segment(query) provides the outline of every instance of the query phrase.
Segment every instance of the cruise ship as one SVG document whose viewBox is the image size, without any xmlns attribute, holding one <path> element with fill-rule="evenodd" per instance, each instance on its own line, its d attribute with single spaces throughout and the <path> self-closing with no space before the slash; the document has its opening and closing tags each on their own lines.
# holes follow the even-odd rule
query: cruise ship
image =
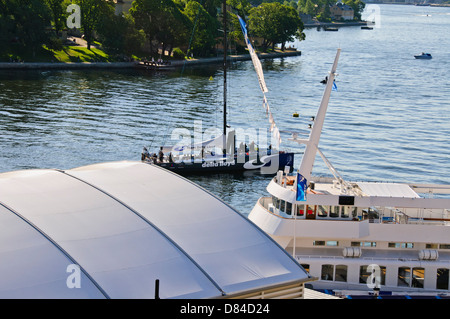
<svg viewBox="0 0 450 319">
<path fill-rule="evenodd" d="M 313 289 L 322 290 L 341 296 L 372 295 L 432 296 L 436 298 L 449 297 L 450 245 L 450 185 L 443 185 L 373 182 L 353 182 L 344 180 L 318 147 L 340 54 L 338 49 L 320 105 L 308 138 L 303 140 L 294 134 L 292 140 L 305 145 L 304 155 L 297 171 L 293 174 L 281 171 L 272 179 L 267 187 L 270 197 L 260 197 L 248 217 L 292 255 L 316 280 L 311 283 Z M 317 177 L 311 174 L 317 153 L 323 159 L 334 177 Z"/>
</svg>

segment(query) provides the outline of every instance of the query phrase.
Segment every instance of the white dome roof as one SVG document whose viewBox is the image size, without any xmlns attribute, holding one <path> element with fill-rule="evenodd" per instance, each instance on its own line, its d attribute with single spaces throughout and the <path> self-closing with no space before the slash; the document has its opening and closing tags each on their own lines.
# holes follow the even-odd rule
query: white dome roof
<svg viewBox="0 0 450 319">
<path fill-rule="evenodd" d="M 217 198 L 188 180 L 158 167 L 138 162 L 114 162 L 93 165 L 69 170 L 26 170 L 0 174 L 0 283 L 0 298 L 155 298 L 155 279 L 160 279 L 160 298 L 213 298 L 294 281 L 309 281 L 308 274 L 283 250 L 249 220 Z M 79 272 L 74 271 L 71 265 L 79 265 Z M 79 282 L 81 287 L 68 288 Z"/>
</svg>

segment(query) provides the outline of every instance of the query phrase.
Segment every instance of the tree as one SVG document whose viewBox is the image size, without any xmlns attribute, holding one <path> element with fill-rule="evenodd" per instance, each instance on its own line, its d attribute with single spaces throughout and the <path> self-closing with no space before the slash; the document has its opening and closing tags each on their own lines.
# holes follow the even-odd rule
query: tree
<svg viewBox="0 0 450 319">
<path fill-rule="evenodd" d="M 275 2 L 273 3 L 264 3 L 257 7 L 250 10 L 249 21 L 249 31 L 255 36 L 263 38 L 263 50 L 266 50 L 269 45 L 271 45 L 273 50 L 276 43 L 281 43 L 283 51 L 286 42 L 293 41 L 295 36 L 300 39 L 304 39 L 303 31 L 304 27 L 302 22 L 297 12 L 294 8 Z"/>
<path fill-rule="evenodd" d="M 150 52 L 154 55 L 158 54 L 158 49 L 160 45 L 164 53 L 166 46 L 171 50 L 177 44 L 186 42 L 187 33 L 190 29 L 190 23 L 186 16 L 181 11 L 180 5 L 171 0 L 135 0 L 130 12 L 136 23 L 137 28 L 143 30 L 150 46 Z"/>
<path fill-rule="evenodd" d="M 361 20 L 361 16 L 363 11 L 364 11 L 365 5 L 365 3 L 360 0 L 343 0 L 343 3 L 349 5 L 354 11 L 354 15 L 355 19 L 360 20 Z"/>
<path fill-rule="evenodd" d="M 45 0 L 45 1 L 50 9 L 52 14 L 53 23 L 55 30 L 57 34 L 64 28 L 64 19 L 65 13 L 63 9 L 63 5 L 62 5 L 64 0 Z"/>
<path fill-rule="evenodd" d="M 248 15 L 252 7 L 252 6 L 248 0 L 228 0 L 227 3 L 229 5 L 232 7 L 233 11 L 238 12 L 236 13 L 242 17 L 244 17 Z"/>
<path fill-rule="evenodd" d="M 191 0 L 187 4 L 184 10 L 184 14 L 188 17 L 191 22 L 193 27 L 195 24 L 195 29 L 190 40 L 191 40 L 191 47 L 187 50 L 196 55 L 204 56 L 208 54 L 214 47 L 216 43 L 216 38 L 218 35 L 217 31 L 219 27 L 218 21 L 207 12 L 198 2 Z"/>
<path fill-rule="evenodd" d="M 36 55 L 36 51 L 45 43 L 50 39 L 46 29 L 50 26 L 51 13 L 46 3 L 39 0 L 3 0 L 1 3 L 1 20 L 0 24 L 5 26 L 5 31 L 2 27 L 1 33 L 5 33 L 6 37 L 10 38 L 7 43 L 14 39 L 15 44 L 22 47 L 31 50 L 33 57 Z"/>
<path fill-rule="evenodd" d="M 314 16 L 315 16 L 316 12 L 316 4 L 314 4 L 311 0 L 307 0 L 304 7 L 303 8 L 303 13 L 308 14 Z"/>
<path fill-rule="evenodd" d="M 167 48 L 170 54 L 174 47 L 185 44 L 188 39 L 188 30 L 190 29 L 191 23 L 186 15 L 182 12 L 182 8 L 171 0 L 169 0 L 162 9 L 162 13 L 159 17 L 158 30 L 155 36 L 163 55 L 164 55 Z"/>
<path fill-rule="evenodd" d="M 90 49 L 91 45 L 94 40 L 94 30 L 98 27 L 102 17 L 106 16 L 110 16 L 114 11 L 114 6 L 112 2 L 108 2 L 103 0 L 75 0 L 75 3 L 79 5 L 81 12 L 81 26 L 83 30 L 84 34 L 84 38 L 87 42 L 87 48 Z"/>
<path fill-rule="evenodd" d="M 146 36 L 148 42 L 150 46 L 150 52 L 153 53 L 157 51 L 153 47 L 153 42 L 158 31 L 158 24 L 157 26 L 158 16 L 162 12 L 161 5 L 162 1 L 154 0 L 135 0 L 132 5 L 130 12 L 131 16 L 134 18 L 137 28 L 142 29 Z"/>
</svg>

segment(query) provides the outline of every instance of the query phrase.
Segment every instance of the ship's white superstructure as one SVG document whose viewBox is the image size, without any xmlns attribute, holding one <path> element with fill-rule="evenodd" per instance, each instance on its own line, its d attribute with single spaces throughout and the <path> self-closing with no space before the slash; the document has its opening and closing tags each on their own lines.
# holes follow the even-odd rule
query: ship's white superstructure
<svg viewBox="0 0 450 319">
<path fill-rule="evenodd" d="M 353 182 L 345 181 L 323 155 L 318 146 L 340 53 L 338 50 L 320 106 L 308 139 L 301 140 L 296 137 L 292 139 L 307 146 L 299 170 L 295 176 L 287 175 L 280 171 L 270 182 L 267 189 L 271 197 L 260 197 L 248 218 L 273 237 L 277 242 L 297 259 L 311 275 L 317 278 L 312 284 L 315 289 L 331 289 L 337 291 L 376 291 L 413 294 L 449 295 L 450 247 L 450 185 L 436 185 L 397 183 Z M 317 152 L 333 173 L 334 178 L 315 177 L 311 174 Z M 305 197 L 299 196 L 300 178 L 306 178 Z"/>
</svg>

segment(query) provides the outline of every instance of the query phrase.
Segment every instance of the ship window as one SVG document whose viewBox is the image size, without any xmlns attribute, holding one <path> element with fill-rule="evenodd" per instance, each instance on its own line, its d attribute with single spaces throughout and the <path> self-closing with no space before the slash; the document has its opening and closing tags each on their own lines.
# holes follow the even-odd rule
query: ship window
<svg viewBox="0 0 450 319">
<path fill-rule="evenodd" d="M 366 284 L 369 276 L 369 273 L 367 271 L 367 265 L 363 265 L 365 266 L 360 266 L 359 283 L 364 284 Z"/>
<path fill-rule="evenodd" d="M 414 248 L 414 244 L 412 243 L 388 243 L 388 247 L 391 248 Z"/>
<path fill-rule="evenodd" d="M 450 249 L 450 244 L 440 244 L 439 247 L 441 249 Z"/>
<path fill-rule="evenodd" d="M 356 247 L 376 247 L 376 242 L 351 242 L 351 246 Z"/>
<path fill-rule="evenodd" d="M 411 286 L 417 288 L 423 288 L 424 286 L 424 268 L 423 268 L 415 267 L 417 268 L 413 268 L 412 275 L 412 281 Z"/>
<path fill-rule="evenodd" d="M 339 206 L 331 206 L 330 209 L 330 217 L 339 217 Z"/>
<path fill-rule="evenodd" d="M 398 270 L 398 281 L 397 285 L 401 287 L 409 287 L 410 285 L 411 273 L 411 269 L 408 267 L 399 267 Z"/>
<path fill-rule="evenodd" d="M 341 218 L 347 218 L 349 217 L 350 207 L 351 206 L 342 206 L 341 209 Z"/>
<path fill-rule="evenodd" d="M 449 269 L 443 268 L 439 268 L 437 271 L 436 289 L 440 289 L 447 290 L 449 289 Z"/>
<path fill-rule="evenodd" d="M 304 209 L 305 209 L 303 204 L 299 204 L 301 205 L 297 205 L 297 216 L 304 216 Z"/>
<path fill-rule="evenodd" d="M 292 203 L 288 202 L 286 202 L 286 213 L 287 215 L 291 215 L 292 211 Z"/>
<path fill-rule="evenodd" d="M 325 241 L 313 241 L 313 246 L 325 246 Z"/>
<path fill-rule="evenodd" d="M 279 206 L 279 199 L 277 197 L 273 196 L 272 197 L 272 201 L 275 208 L 278 208 Z"/>
<path fill-rule="evenodd" d="M 380 285 L 385 285 L 386 271 L 386 267 L 384 266 L 372 265 L 370 267 L 366 265 L 362 265 L 364 266 L 360 266 L 360 276 L 359 283 L 364 284 L 374 284 L 376 279 Z M 369 283 L 366 281 L 370 281 Z"/>
<path fill-rule="evenodd" d="M 327 241 L 326 244 L 326 246 L 338 246 L 338 241 Z"/>
<path fill-rule="evenodd" d="M 301 264 L 301 265 L 304 269 L 305 271 L 309 272 L 310 270 L 310 265 L 308 264 Z"/>
<path fill-rule="evenodd" d="M 347 282 L 347 266 L 345 265 L 338 265 L 336 266 L 335 275 L 335 281 L 346 282 Z"/>
<path fill-rule="evenodd" d="M 279 210 L 284 212 L 285 210 L 285 202 L 284 200 L 280 200 L 280 203 Z"/>
<path fill-rule="evenodd" d="M 438 245 L 436 244 L 426 244 L 426 248 L 429 249 L 438 249 Z"/>
<path fill-rule="evenodd" d="M 323 265 L 322 264 L 321 280 L 333 281 L 333 273 L 334 269 L 333 265 L 327 264 Z"/>
<path fill-rule="evenodd" d="M 318 205 L 318 216 L 321 217 L 327 217 L 328 215 L 329 206 Z"/>
<path fill-rule="evenodd" d="M 357 207 L 353 207 L 352 210 L 352 217 L 355 218 L 357 217 L 357 213 L 358 209 Z"/>
</svg>

